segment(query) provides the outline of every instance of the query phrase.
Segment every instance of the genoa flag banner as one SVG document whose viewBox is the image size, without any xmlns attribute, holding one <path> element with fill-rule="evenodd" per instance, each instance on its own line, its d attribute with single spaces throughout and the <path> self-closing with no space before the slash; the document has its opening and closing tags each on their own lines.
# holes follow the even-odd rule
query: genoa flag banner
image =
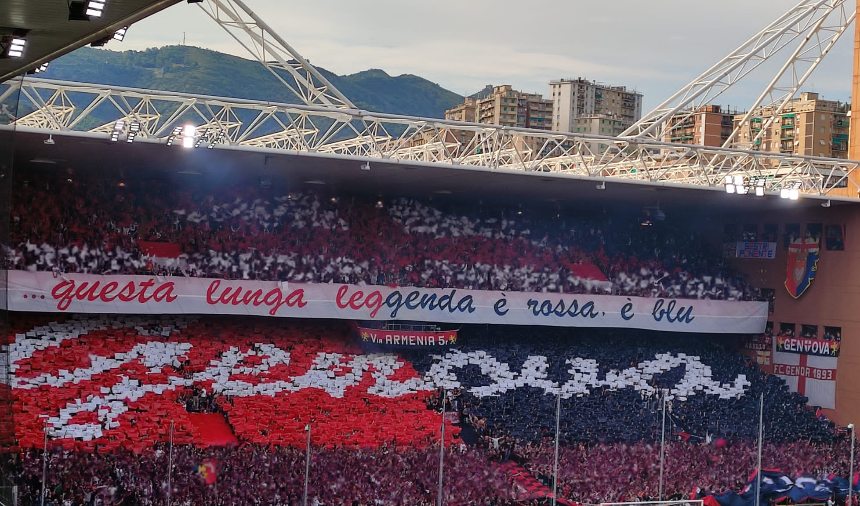
<svg viewBox="0 0 860 506">
<path fill-rule="evenodd" d="M 838 358 L 812 355 L 782 352 L 777 349 L 773 354 L 774 373 L 784 379 L 791 390 L 807 397 L 810 405 L 819 406 L 826 409 L 836 409 L 835 402 L 837 364 Z"/>
</svg>

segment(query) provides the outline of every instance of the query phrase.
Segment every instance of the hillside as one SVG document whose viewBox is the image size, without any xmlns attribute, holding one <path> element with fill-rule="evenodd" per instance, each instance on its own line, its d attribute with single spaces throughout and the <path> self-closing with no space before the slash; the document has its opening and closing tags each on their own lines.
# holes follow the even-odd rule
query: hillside
<svg viewBox="0 0 860 506">
<path fill-rule="evenodd" d="M 119 52 L 89 48 L 82 48 L 51 63 L 48 71 L 39 77 L 54 79 L 239 98 L 294 103 L 298 100 L 267 70 L 257 62 L 205 49 L 186 46 L 168 46 L 140 51 Z M 360 108 L 373 111 L 439 118 L 444 117 L 444 111 L 462 101 L 462 97 L 420 77 L 412 75 L 390 76 L 382 70 L 373 69 L 342 77 L 319 68 L 321 73 Z"/>
</svg>

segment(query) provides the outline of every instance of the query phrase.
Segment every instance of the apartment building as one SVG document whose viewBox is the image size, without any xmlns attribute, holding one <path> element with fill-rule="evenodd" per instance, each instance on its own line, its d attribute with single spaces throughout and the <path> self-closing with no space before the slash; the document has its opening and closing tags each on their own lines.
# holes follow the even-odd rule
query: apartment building
<svg viewBox="0 0 860 506">
<path fill-rule="evenodd" d="M 543 130 L 549 130 L 552 118 L 552 101 L 544 99 L 540 94 L 532 94 L 513 90 L 511 85 L 494 86 L 490 94 L 487 89 L 479 95 L 477 99 L 467 97 L 465 102 L 445 111 L 446 120 L 473 122 L 498 125 L 513 128 L 525 128 Z M 531 136 L 523 136 L 518 146 L 520 150 L 529 149 L 535 152 L 541 148 L 542 143 Z M 459 130 L 453 133 L 461 144 L 469 143 L 474 135 L 473 131 Z"/>
<path fill-rule="evenodd" d="M 471 97 L 466 97 L 465 101 L 452 108 L 445 111 L 445 119 L 450 121 L 471 122 L 476 122 L 476 100 Z"/>
<path fill-rule="evenodd" d="M 721 147 L 730 136 L 733 129 L 734 119 L 738 112 L 724 111 L 720 105 L 707 105 L 692 115 L 683 112 L 676 115 L 668 120 L 664 141 L 685 144 L 715 147 Z"/>
<path fill-rule="evenodd" d="M 572 132 L 614 137 L 619 135 L 624 131 L 625 127 L 620 119 L 612 116 L 604 115 L 586 115 L 575 118 L 573 125 Z M 610 145 L 609 143 L 596 140 L 587 143 L 592 154 L 599 154 L 605 152 Z"/>
<path fill-rule="evenodd" d="M 741 126 L 735 147 L 793 154 L 839 158 L 847 158 L 849 134 L 849 122 L 848 113 L 851 104 L 834 101 L 822 100 L 817 93 L 805 92 L 798 98 L 793 99 L 773 121 L 759 138 L 759 134 L 768 120 L 775 115 L 775 107 L 767 107 L 757 110 L 748 123 Z M 745 115 L 741 114 L 734 116 L 735 125 L 739 125 Z"/>
<path fill-rule="evenodd" d="M 562 79 L 550 82 L 550 98 L 553 104 L 553 112 L 551 129 L 555 131 L 574 132 L 576 119 L 583 116 L 601 116 L 619 119 L 625 130 L 642 117 L 642 103 L 643 95 L 633 90 L 629 90 L 623 86 L 610 86 L 581 78 L 577 79 Z"/>
<path fill-rule="evenodd" d="M 552 101 L 543 99 L 540 94 L 531 94 L 513 90 L 510 85 L 494 86 L 492 94 L 476 101 L 475 122 L 493 124 L 511 127 L 526 128 L 546 130 L 550 128 L 552 109 Z M 446 118 L 449 112 L 458 108 L 446 111 Z"/>
</svg>

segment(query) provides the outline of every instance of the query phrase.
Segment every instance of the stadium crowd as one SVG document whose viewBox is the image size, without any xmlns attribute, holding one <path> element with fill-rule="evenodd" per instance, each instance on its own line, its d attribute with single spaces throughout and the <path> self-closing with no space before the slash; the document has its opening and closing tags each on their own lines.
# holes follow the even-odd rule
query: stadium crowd
<svg viewBox="0 0 860 506">
<path fill-rule="evenodd" d="M 560 448 L 559 461 L 559 486 L 563 496 L 584 504 L 649 500 L 656 500 L 659 492 L 659 444 L 639 443 L 628 444 L 591 444 L 567 445 Z M 664 464 L 664 499 L 682 500 L 688 498 L 694 489 L 716 493 L 731 490 L 740 492 L 756 469 L 757 451 L 755 441 L 737 441 L 726 444 L 724 439 L 708 443 L 689 443 L 674 438 L 667 443 Z M 832 443 L 818 444 L 807 440 L 776 443 L 766 442 L 763 447 L 762 464 L 763 469 L 781 469 L 793 478 L 805 473 L 817 477 L 832 474 L 845 477 L 849 476 L 849 445 L 846 437 Z M 549 443 L 523 448 L 521 452 L 531 471 L 540 476 L 553 476 L 554 451 Z"/>
<path fill-rule="evenodd" d="M 175 421 L 172 504 L 298 504 L 303 491 L 306 426 L 312 423 L 311 504 L 434 504 L 442 411 L 446 411 L 446 504 L 500 504 L 529 498 L 497 464 L 513 460 L 544 480 L 551 476 L 557 395 L 562 394 L 560 496 L 585 503 L 655 497 L 662 394 L 668 395 L 669 443 L 666 461 L 665 496 L 685 496 L 695 487 L 713 491 L 739 488 L 754 468 L 756 418 L 759 395 L 765 395 L 765 465 L 792 472 L 846 474 L 847 443 L 831 423 L 820 419 L 778 379 L 764 374 L 734 350 L 735 340 L 667 338 L 640 331 L 601 333 L 590 330 L 465 326 L 456 345 L 442 350 L 368 350 L 347 324 L 330 322 L 288 322 L 249 318 L 206 318 L 188 320 L 135 316 L 72 317 L 49 323 L 41 316 L 15 315 L 10 353 L 17 436 L 22 452 L 21 505 L 36 506 L 41 482 L 42 415 L 47 415 L 52 444 L 48 484 L 51 506 L 103 505 L 152 506 L 165 504 L 168 428 Z M 187 414 L 199 410 L 221 413 L 239 441 L 237 446 L 210 448 Z M 198 468 L 212 461 L 214 484 Z M 203 394 L 209 402 L 193 402 Z"/>
<path fill-rule="evenodd" d="M 222 185 L 216 189 L 159 182 L 127 184 L 114 180 L 68 180 L 35 176 L 16 185 L 9 245 L 5 245 L 4 263 L 11 269 L 106 274 L 148 274 L 326 283 L 340 283 L 575 293 L 612 293 L 624 295 L 731 300 L 759 299 L 759 294 L 735 271 L 721 266 L 720 249 L 704 242 L 691 227 L 649 219 L 643 223 L 638 211 L 615 214 L 599 213 L 571 215 L 554 210 L 460 204 L 397 199 L 385 203 L 354 197 L 326 198 L 314 193 L 282 194 L 258 185 Z"/>
<path fill-rule="evenodd" d="M 201 505 L 206 504 L 238 506 L 276 505 L 289 506 L 303 504 L 306 453 L 304 448 L 247 446 L 199 449 L 192 446 L 176 446 L 173 450 L 173 472 L 171 478 L 171 505 Z M 435 503 L 438 486 L 439 451 L 408 449 L 354 450 L 313 448 L 311 457 L 308 496 L 310 505 L 406 505 L 429 506 Z M 139 454 L 120 449 L 107 454 L 56 450 L 50 452 L 46 505 L 93 505 L 159 506 L 167 504 L 169 456 L 169 446 L 160 443 L 151 451 Z M 446 456 L 444 463 L 448 477 L 444 484 L 445 504 L 510 505 L 516 497 L 503 471 L 497 466 L 490 465 L 484 453 L 475 449 L 455 450 Z M 42 452 L 28 451 L 23 454 L 19 505 L 38 506 L 41 486 Z M 208 478 L 201 473 L 200 465 L 211 462 L 214 475 Z"/>
<path fill-rule="evenodd" d="M 217 504 L 221 505 L 300 504 L 304 490 L 305 448 L 244 445 L 236 447 L 206 448 L 174 446 L 171 482 L 171 504 Z M 438 487 L 438 450 L 388 446 L 383 448 L 358 450 L 311 448 L 308 497 L 313 505 L 434 505 Z M 168 487 L 169 446 L 159 444 L 139 455 L 120 448 L 107 454 L 57 450 L 49 451 L 46 505 L 165 505 Z M 656 500 L 659 487 L 659 445 L 640 442 L 623 444 L 588 443 L 560 447 L 558 496 L 583 504 Z M 551 441 L 535 445 L 518 445 L 514 451 L 506 454 L 469 447 L 454 446 L 445 454 L 443 492 L 445 504 L 501 505 L 519 503 L 534 499 L 534 495 L 513 485 L 514 481 L 499 464 L 504 458 L 516 461 L 551 488 L 554 465 L 554 453 Z M 664 467 L 664 500 L 687 499 L 693 491 L 741 491 L 756 467 L 757 450 L 754 443 L 700 444 L 671 440 L 667 443 Z M 770 469 L 796 469 L 799 454 L 805 467 L 797 472 L 811 476 L 848 475 L 848 443 L 844 440 L 824 445 L 801 441 L 766 444 L 763 452 L 763 467 Z M 19 479 L 21 506 L 37 506 L 41 484 L 42 451 L 24 451 Z M 213 466 L 209 478 L 200 467 L 209 463 Z"/>
</svg>

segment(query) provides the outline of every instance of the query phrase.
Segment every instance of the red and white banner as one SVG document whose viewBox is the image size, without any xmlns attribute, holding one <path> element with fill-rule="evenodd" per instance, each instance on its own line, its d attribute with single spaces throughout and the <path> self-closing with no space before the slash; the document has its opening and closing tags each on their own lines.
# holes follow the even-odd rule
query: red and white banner
<svg viewBox="0 0 860 506">
<path fill-rule="evenodd" d="M 773 373 L 784 379 L 791 390 L 807 397 L 809 405 L 818 406 L 827 409 L 836 409 L 835 400 L 838 358 L 782 352 L 775 350 L 773 354 L 774 369 Z"/>
<path fill-rule="evenodd" d="M 408 348 L 423 347 L 437 347 L 451 346 L 457 344 L 458 331 L 454 330 L 439 332 L 418 331 L 402 329 L 392 330 L 359 328 L 359 332 L 362 342 L 372 345 L 387 347 L 404 347 Z"/>
<path fill-rule="evenodd" d="M 741 346 L 745 349 L 759 351 L 768 351 L 772 349 L 773 336 L 768 334 L 760 334 L 762 335 L 744 336 L 741 339 Z"/>
<path fill-rule="evenodd" d="M 8 309 L 12 311 L 132 314 L 205 314 L 250 315 L 296 318 L 318 318 L 375 321 L 403 320 L 436 322 L 584 327 L 634 328 L 676 332 L 753 334 L 763 332 L 767 321 L 767 302 L 688 300 L 594 295 L 572 295 L 552 293 L 502 292 L 468 290 L 326 284 L 308 284 L 170 277 L 134 276 L 105 276 L 74 274 L 55 276 L 49 272 L 8 271 L 8 293 L 0 293 L 8 297 Z"/>
</svg>

